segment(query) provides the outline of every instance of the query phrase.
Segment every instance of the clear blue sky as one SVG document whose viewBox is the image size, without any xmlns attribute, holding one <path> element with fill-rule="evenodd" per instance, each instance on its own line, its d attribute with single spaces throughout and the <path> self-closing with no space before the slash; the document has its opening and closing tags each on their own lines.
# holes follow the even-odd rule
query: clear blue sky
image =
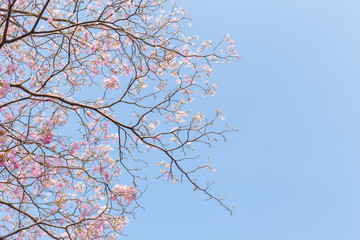
<svg viewBox="0 0 360 240">
<path fill-rule="evenodd" d="M 239 62 L 215 67 L 212 75 L 219 88 L 217 97 L 209 99 L 209 106 L 222 109 L 227 120 L 233 127 L 239 129 L 238 133 L 230 135 L 227 144 L 217 144 L 211 151 L 217 184 L 213 189 L 215 193 L 227 193 L 227 203 L 236 207 L 232 217 L 214 202 L 204 201 L 204 196 L 191 190 L 188 184 L 174 186 L 162 180 L 149 179 L 149 187 L 141 202 L 147 211 L 137 210 L 136 220 L 132 220 L 125 233 L 130 235 L 124 239 L 133 240 L 153 239 L 190 240 L 218 240 L 360 240 L 360 234 L 360 2 L 356 0 L 220 0 L 179 0 L 178 4 L 188 9 L 193 18 L 191 31 L 202 39 L 218 40 L 224 33 L 230 33 L 242 58 Z M 209 152 L 199 152 L 205 156 Z"/>
</svg>

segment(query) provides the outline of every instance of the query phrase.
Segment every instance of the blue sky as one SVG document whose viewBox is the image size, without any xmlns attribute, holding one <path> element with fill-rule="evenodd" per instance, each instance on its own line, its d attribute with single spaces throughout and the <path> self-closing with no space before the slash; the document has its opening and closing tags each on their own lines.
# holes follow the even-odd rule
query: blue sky
<svg viewBox="0 0 360 240">
<path fill-rule="evenodd" d="M 204 201 L 205 196 L 191 190 L 190 184 L 174 185 L 149 177 L 149 186 L 141 201 L 146 210 L 139 210 L 125 232 L 128 240 L 147 239 L 177 239 L 276 240 L 358 240 L 360 236 L 360 36 L 360 2 L 347 0 L 338 1 L 308 0 L 221 0 L 179 0 L 178 4 L 187 9 L 193 18 L 192 27 L 189 33 L 197 35 L 202 39 L 219 40 L 225 33 L 230 33 L 242 58 L 239 62 L 215 66 L 212 77 L 219 87 L 217 96 L 208 100 L 204 108 L 221 108 L 230 125 L 240 130 L 228 136 L 228 143 L 218 143 L 210 152 L 201 150 L 200 155 L 211 155 L 217 183 L 212 192 L 227 193 L 226 203 L 237 208 L 231 218 L 226 211 L 213 201 Z"/>
</svg>

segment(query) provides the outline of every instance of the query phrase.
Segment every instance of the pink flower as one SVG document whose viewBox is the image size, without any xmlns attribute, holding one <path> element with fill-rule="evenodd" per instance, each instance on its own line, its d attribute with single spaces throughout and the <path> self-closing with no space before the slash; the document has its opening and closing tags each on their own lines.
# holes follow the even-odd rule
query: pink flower
<svg viewBox="0 0 360 240">
<path fill-rule="evenodd" d="M 101 220 L 96 220 L 94 224 L 92 224 L 93 226 L 93 228 L 95 232 L 95 236 L 100 236 L 104 229 L 105 229 L 107 222 L 104 220 L 103 220 L 99 219 Z"/>
<path fill-rule="evenodd" d="M 6 154 L 5 152 L 0 152 L 0 165 L 1 167 L 4 166 L 6 161 L 7 161 Z"/>
<path fill-rule="evenodd" d="M 166 180 L 169 181 L 171 177 L 171 174 L 169 172 L 166 177 Z"/>
<path fill-rule="evenodd" d="M 10 89 L 10 86 L 8 80 L 0 80 L 0 98 L 2 98 L 6 96 Z"/>
<path fill-rule="evenodd" d="M 204 69 L 207 76 L 208 77 L 209 77 L 212 70 L 212 68 L 208 65 L 204 65 L 203 68 Z"/>
<path fill-rule="evenodd" d="M 111 77 L 109 78 L 105 78 L 102 83 L 104 88 L 112 89 L 116 89 L 115 90 L 120 88 L 120 84 L 118 79 L 115 75 L 111 75 Z"/>
<path fill-rule="evenodd" d="M 128 204 L 135 199 L 136 199 L 137 195 L 137 190 L 134 186 L 130 186 L 120 185 L 117 184 L 115 187 L 114 192 L 115 192 L 123 198 L 127 203 Z"/>
<path fill-rule="evenodd" d="M 5 113 L 7 114 L 3 114 L 3 119 L 4 117 L 5 121 L 10 121 L 14 119 L 14 115 L 11 113 Z"/>
<path fill-rule="evenodd" d="M 89 32 L 86 30 L 84 33 L 83 38 L 86 40 L 88 40 L 89 36 Z"/>
<path fill-rule="evenodd" d="M 53 135 L 50 133 L 46 133 L 46 135 L 43 135 L 43 139 L 42 137 L 41 142 L 45 145 L 50 143 L 53 139 Z"/>
<path fill-rule="evenodd" d="M 98 70 L 96 65 L 92 64 L 90 64 L 90 67 L 93 74 L 96 75 L 100 73 L 100 71 Z"/>
<path fill-rule="evenodd" d="M 185 82 L 187 83 L 191 83 L 192 81 L 192 80 L 187 74 L 185 77 Z"/>
<path fill-rule="evenodd" d="M 95 41 L 90 47 L 91 53 L 93 53 L 97 48 L 97 42 Z"/>
<path fill-rule="evenodd" d="M 155 125 L 152 123 L 151 123 L 147 126 L 149 126 L 150 132 L 150 133 L 154 131 L 155 129 Z"/>
<path fill-rule="evenodd" d="M 50 126 L 46 126 L 43 130 L 43 133 L 42 133 L 40 141 L 45 145 L 50 143 L 53 139 L 54 135 L 53 136 L 52 130 Z"/>
<path fill-rule="evenodd" d="M 110 178 L 110 176 L 109 172 L 105 170 L 104 172 L 103 170 L 103 174 L 104 176 L 106 181 L 109 182 Z"/>
<path fill-rule="evenodd" d="M 166 114 L 166 118 L 169 122 L 170 120 L 171 122 L 172 118 L 170 114 Z"/>
<path fill-rule="evenodd" d="M 77 151 L 80 150 L 80 145 L 79 147 L 78 141 L 76 141 L 71 144 L 70 145 L 70 149 L 69 153 L 72 154 Z"/>
<path fill-rule="evenodd" d="M 199 113 L 196 115 L 195 115 L 193 119 L 196 121 L 197 121 L 198 124 L 201 124 L 201 121 L 204 117 L 204 115 L 202 115 Z"/>
<path fill-rule="evenodd" d="M 98 173 L 96 172 L 100 172 L 100 166 L 99 165 L 95 165 L 93 168 L 93 174 Z"/>
<path fill-rule="evenodd" d="M 177 111 L 175 114 L 177 119 L 180 120 L 185 121 L 182 119 L 188 115 L 186 112 L 185 112 L 181 110 Z"/>
<path fill-rule="evenodd" d="M 88 3 L 87 8 L 88 14 L 93 8 L 93 6 L 89 4 Z"/>
</svg>

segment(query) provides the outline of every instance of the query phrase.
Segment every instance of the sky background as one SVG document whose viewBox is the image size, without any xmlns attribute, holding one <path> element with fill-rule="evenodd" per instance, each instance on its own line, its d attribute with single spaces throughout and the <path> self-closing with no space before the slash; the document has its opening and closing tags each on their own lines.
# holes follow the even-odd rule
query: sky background
<svg viewBox="0 0 360 240">
<path fill-rule="evenodd" d="M 178 4 L 188 10 L 193 19 L 192 27 L 187 33 L 197 35 L 202 39 L 219 40 L 224 34 L 230 33 L 242 58 L 240 61 L 214 67 L 212 78 L 218 85 L 218 94 L 213 98 L 208 98 L 202 107 L 209 110 L 222 109 L 227 122 L 240 131 L 227 137 L 229 142 L 216 144 L 212 150 L 200 150 L 199 155 L 212 155 L 212 166 L 217 170 L 214 177 L 217 182 L 212 191 L 217 194 L 227 193 L 226 204 L 237 207 L 232 216 L 214 201 L 204 201 L 205 195 L 193 191 L 189 184 L 175 185 L 149 177 L 148 188 L 141 201 L 146 210 L 138 210 L 125 231 L 128 240 L 161 239 L 181 240 L 185 239 L 263 240 L 360 240 L 360 13 L 360 1 L 354 0 L 271 0 L 177 0 Z"/>
</svg>

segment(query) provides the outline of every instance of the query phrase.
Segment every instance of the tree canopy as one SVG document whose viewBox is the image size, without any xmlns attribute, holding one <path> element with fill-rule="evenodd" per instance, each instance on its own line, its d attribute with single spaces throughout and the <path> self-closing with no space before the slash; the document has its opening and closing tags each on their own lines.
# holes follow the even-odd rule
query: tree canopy
<svg viewBox="0 0 360 240">
<path fill-rule="evenodd" d="M 227 62 L 238 57 L 228 34 L 216 44 L 211 41 L 199 41 L 198 37 L 184 35 L 182 29 L 189 19 L 187 12 L 173 2 L 161 0 L 0 0 L 0 192 L 0 230 L 7 239 L 37 239 L 41 237 L 56 239 L 116 239 L 128 222 L 128 217 L 138 205 L 137 200 L 141 195 L 136 183 L 144 177 L 143 165 L 154 160 L 145 158 L 147 151 L 159 150 L 165 158 L 157 163 L 161 175 L 170 181 L 188 181 L 197 189 L 229 210 L 220 198 L 207 191 L 210 184 L 198 182 L 195 177 L 198 170 L 207 169 L 214 171 L 204 158 L 201 165 L 191 164 L 195 157 L 193 149 L 199 144 L 210 145 L 231 129 L 226 126 L 219 131 L 215 124 L 223 118 L 219 109 L 212 117 L 191 110 L 191 103 L 195 98 L 215 95 L 216 85 L 209 77 L 214 63 Z"/>
</svg>

